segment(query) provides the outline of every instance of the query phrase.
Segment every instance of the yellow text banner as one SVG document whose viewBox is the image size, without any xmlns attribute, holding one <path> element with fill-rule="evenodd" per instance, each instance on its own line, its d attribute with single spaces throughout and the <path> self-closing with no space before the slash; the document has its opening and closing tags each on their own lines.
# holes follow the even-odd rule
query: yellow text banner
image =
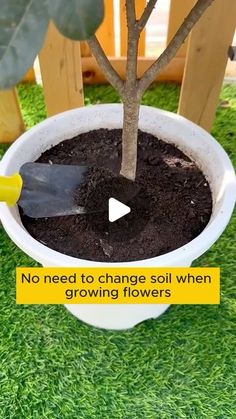
<svg viewBox="0 0 236 419">
<path fill-rule="evenodd" d="M 187 268 L 183 267 L 173 268 L 78 268 L 37 268 L 21 267 L 16 269 L 16 303 L 21 304 L 168 304 L 220 304 L 220 268 Z"/>
</svg>

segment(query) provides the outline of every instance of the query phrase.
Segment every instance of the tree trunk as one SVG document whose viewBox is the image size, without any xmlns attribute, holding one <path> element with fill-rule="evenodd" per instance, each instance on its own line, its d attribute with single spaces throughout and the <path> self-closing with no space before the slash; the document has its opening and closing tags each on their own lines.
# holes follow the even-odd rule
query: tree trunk
<svg viewBox="0 0 236 419">
<path fill-rule="evenodd" d="M 124 101 L 123 108 L 123 121 L 122 144 L 122 161 L 120 174 L 129 179 L 134 181 L 136 176 L 137 156 L 138 125 L 140 105 L 139 101 L 136 97 L 136 92 L 130 92 L 129 97 Z"/>
<path fill-rule="evenodd" d="M 122 143 L 122 154 L 121 175 L 135 181 L 137 158 L 137 148 L 138 126 L 140 103 L 142 95 L 160 72 L 170 61 L 175 55 L 179 48 L 187 37 L 191 30 L 207 8 L 212 4 L 214 0 L 197 0 L 195 5 L 186 18 L 165 50 L 151 66 L 146 71 L 139 81 L 137 78 L 137 65 L 138 43 L 140 34 L 145 26 L 157 1 L 158 0 L 149 0 L 140 19 L 137 21 L 135 10 L 135 0 L 125 0 L 126 7 L 128 34 L 126 82 L 123 82 L 118 74 L 111 65 L 95 35 L 88 40 L 92 52 L 101 68 L 107 77 L 108 80 L 119 93 L 124 103 L 124 113 Z"/>
</svg>

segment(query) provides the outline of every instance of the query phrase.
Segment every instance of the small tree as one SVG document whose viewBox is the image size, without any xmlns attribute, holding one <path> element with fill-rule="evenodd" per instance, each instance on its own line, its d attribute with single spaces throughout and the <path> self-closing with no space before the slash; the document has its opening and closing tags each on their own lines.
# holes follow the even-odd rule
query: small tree
<svg viewBox="0 0 236 419">
<path fill-rule="evenodd" d="M 76 40 L 86 39 L 94 56 L 109 82 L 118 92 L 123 102 L 124 110 L 122 141 L 122 155 L 121 174 L 129 179 L 134 180 L 136 174 L 138 125 L 140 102 L 143 94 L 156 77 L 171 60 L 187 37 L 195 24 L 214 0 L 198 0 L 186 18 L 165 50 L 144 73 L 141 79 L 137 79 L 137 59 L 139 38 L 158 0 L 149 0 L 141 16 L 137 21 L 135 9 L 135 0 L 126 0 L 126 10 L 128 34 L 126 79 L 123 81 L 110 63 L 94 33 L 101 22 L 103 17 L 103 0 L 8 0 L 0 0 L 1 15 L 0 24 L 0 39 L 3 40 L 0 45 L 0 88 L 9 88 L 16 84 L 32 64 L 42 44 L 50 18 L 52 19 L 61 33 L 70 38 Z"/>
</svg>

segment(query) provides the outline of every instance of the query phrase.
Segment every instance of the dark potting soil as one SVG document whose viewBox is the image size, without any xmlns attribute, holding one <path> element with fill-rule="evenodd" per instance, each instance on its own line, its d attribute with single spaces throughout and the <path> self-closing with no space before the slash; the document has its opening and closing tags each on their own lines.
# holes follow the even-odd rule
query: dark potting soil
<svg viewBox="0 0 236 419">
<path fill-rule="evenodd" d="M 137 174 L 135 183 L 128 181 L 114 174 L 111 169 L 118 175 L 121 161 L 121 130 L 100 129 L 79 135 L 73 139 L 64 141 L 43 153 L 37 161 L 43 163 L 84 165 L 97 167 L 89 175 L 85 187 L 80 189 L 81 197 L 85 204 L 93 210 L 97 208 L 100 212 L 90 214 L 39 219 L 32 219 L 22 214 L 22 221 L 25 227 L 34 238 L 51 248 L 65 254 L 83 259 L 98 261 L 121 262 L 132 261 L 150 258 L 172 251 L 188 243 L 201 233 L 210 219 L 212 208 L 212 198 L 209 184 L 194 162 L 174 146 L 166 143 L 149 134 L 139 131 L 138 146 L 138 159 Z M 112 223 L 108 222 L 108 200 L 111 196 L 131 207 L 131 212 L 127 215 Z"/>
</svg>

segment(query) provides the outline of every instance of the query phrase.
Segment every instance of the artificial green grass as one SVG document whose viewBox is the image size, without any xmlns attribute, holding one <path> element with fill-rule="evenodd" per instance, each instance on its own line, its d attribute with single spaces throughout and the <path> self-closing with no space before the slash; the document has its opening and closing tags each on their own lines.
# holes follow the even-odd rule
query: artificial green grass
<svg viewBox="0 0 236 419">
<path fill-rule="evenodd" d="M 221 305 L 173 306 L 157 320 L 146 321 L 129 331 L 117 332 L 98 330 L 81 323 L 69 314 L 63 306 L 16 306 L 15 301 L 15 266 L 33 266 L 37 264 L 20 251 L 8 238 L 0 227 L 1 257 L 0 299 L 0 419 L 55 419 L 92 419 L 150 419 L 189 418 L 224 419 L 235 418 L 236 406 L 234 396 L 235 379 L 233 354 L 235 350 L 235 295 L 236 221 L 235 216 L 221 238 L 202 258 L 195 262 L 195 266 L 221 266 Z M 236 86 L 224 86 L 221 99 L 230 101 L 227 109 L 219 107 L 213 129 L 213 133 L 236 163 Z M 39 86 L 19 86 L 19 93 L 26 125 L 30 127 L 45 117 L 42 90 Z M 174 85 L 158 85 L 152 87 L 144 96 L 143 103 L 175 111 L 177 107 L 179 88 Z M 101 87 L 86 87 L 85 94 L 87 104 L 118 101 L 117 96 L 109 86 Z M 0 147 L 0 153 L 4 151 L 6 147 Z"/>
</svg>

